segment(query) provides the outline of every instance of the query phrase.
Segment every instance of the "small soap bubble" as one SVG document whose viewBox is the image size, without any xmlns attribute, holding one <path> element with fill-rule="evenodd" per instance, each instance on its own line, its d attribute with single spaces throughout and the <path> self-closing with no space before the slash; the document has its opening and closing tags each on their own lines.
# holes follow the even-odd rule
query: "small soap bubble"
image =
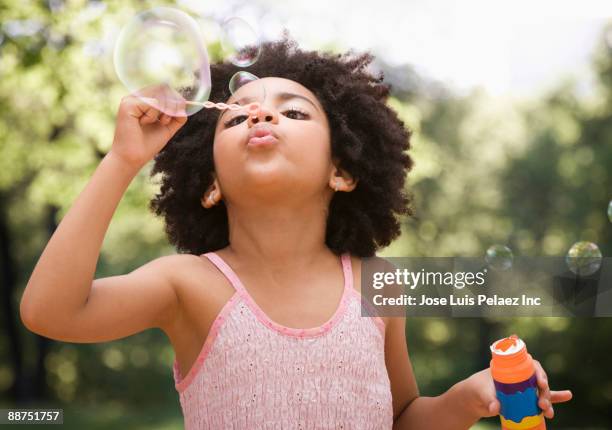
<svg viewBox="0 0 612 430">
<path fill-rule="evenodd" d="M 225 56 L 235 65 L 239 67 L 246 67 L 255 63 L 259 57 L 261 48 L 259 38 L 257 34 L 246 21 L 238 17 L 233 17 L 226 20 L 222 25 L 221 45 Z"/>
<path fill-rule="evenodd" d="M 239 71 L 232 76 L 229 83 L 229 89 L 231 94 L 234 94 L 239 88 L 248 83 L 259 79 L 258 77 L 248 72 L 244 71 Z"/>
<path fill-rule="evenodd" d="M 495 270 L 505 271 L 511 268 L 513 264 L 513 254 L 510 248 L 506 246 L 497 244 L 488 248 L 485 255 L 485 261 L 487 262 L 488 266 Z"/>
<path fill-rule="evenodd" d="M 593 274 L 600 268 L 602 261 L 602 254 L 597 245 L 591 242 L 585 241 L 581 241 L 574 244 L 569 250 L 566 256 L 566 262 L 570 270 L 575 274 L 579 276 L 587 276 Z"/>
<path fill-rule="evenodd" d="M 161 107 L 170 107 L 186 102 L 186 114 L 190 115 L 202 109 L 202 103 L 208 100 L 211 87 L 210 68 L 205 41 L 196 20 L 183 11 L 167 7 L 155 7 L 135 15 L 120 32 L 114 49 L 114 64 L 117 75 L 129 91 L 137 95 L 143 93 L 143 89 L 161 86 L 170 88 L 172 91 L 164 91 L 165 95 L 173 98 L 161 101 Z M 171 115 L 175 112 L 171 109 L 161 111 Z M 149 104 L 149 98 L 142 98 Z"/>
<path fill-rule="evenodd" d="M 607 213 L 609 221 L 612 223 L 612 199 L 609 203 Z"/>
<path fill-rule="evenodd" d="M 266 93 L 265 88 L 257 76 L 245 71 L 240 71 L 235 73 L 230 80 L 229 89 L 232 95 L 234 95 L 243 87 L 248 84 L 259 81 L 259 83 L 252 85 L 244 91 L 244 95 L 236 95 L 236 99 L 235 103 L 245 106 L 245 109 L 235 111 L 240 115 L 256 115 L 259 108 L 264 101 Z"/>
</svg>

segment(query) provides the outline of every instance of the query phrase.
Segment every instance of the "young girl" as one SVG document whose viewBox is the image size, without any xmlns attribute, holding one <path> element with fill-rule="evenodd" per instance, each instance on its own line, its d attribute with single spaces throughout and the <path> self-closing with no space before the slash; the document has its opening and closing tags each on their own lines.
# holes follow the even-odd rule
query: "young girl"
<svg viewBox="0 0 612 430">
<path fill-rule="evenodd" d="M 405 318 L 363 317 L 360 311 L 361 257 L 371 257 L 400 234 L 397 214 L 410 214 L 403 181 L 413 162 L 406 153 L 410 136 L 397 116 L 385 103 L 389 88 L 365 69 L 372 60 L 370 53 L 354 56 L 301 51 L 287 39 L 263 44 L 260 59 L 248 70 L 260 78 L 229 94 L 226 84 L 238 68 L 228 63 L 212 65 L 212 99 L 254 106 L 253 110 L 203 110 L 190 117 L 163 113 L 130 95 L 120 102 L 113 146 L 51 238 L 32 273 L 21 302 L 21 316 L 29 330 L 66 342 L 99 342 L 115 340 L 158 326 L 167 334 L 175 352 L 173 372 L 187 429 L 467 429 L 480 418 L 500 413 L 489 369 L 478 372 L 436 397 L 420 397 L 405 342 Z M 156 259 L 128 274 L 92 280 L 102 241 L 115 208 L 133 177 L 155 155 L 153 174 L 163 173 L 162 188 L 150 206 L 165 218 L 167 235 L 181 253 Z M 549 391 L 543 369 L 537 362 L 537 378 L 541 390 L 539 405 L 549 419 L 554 415 L 551 403 L 569 400 L 571 393 Z"/>
</svg>

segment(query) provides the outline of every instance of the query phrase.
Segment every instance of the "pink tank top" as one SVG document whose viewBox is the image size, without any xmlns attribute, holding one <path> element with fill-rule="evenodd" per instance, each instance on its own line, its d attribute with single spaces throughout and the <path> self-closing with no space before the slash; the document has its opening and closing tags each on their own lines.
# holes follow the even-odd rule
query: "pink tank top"
<svg viewBox="0 0 612 430">
<path fill-rule="evenodd" d="M 302 329 L 285 327 L 271 320 L 253 300 L 233 270 L 214 251 L 204 254 L 228 279 L 237 291 L 224 306 L 214 321 L 197 359 L 186 375 L 182 377 L 175 357 L 173 365 L 173 375 L 184 418 L 185 429 L 391 429 L 393 424 L 392 394 L 385 362 L 384 345 L 385 325 L 379 316 L 361 316 L 361 295 L 353 286 L 353 277 L 349 253 L 341 255 L 344 278 L 344 291 L 339 305 L 333 316 L 320 327 Z M 375 315 L 369 307 L 368 314 Z"/>
</svg>

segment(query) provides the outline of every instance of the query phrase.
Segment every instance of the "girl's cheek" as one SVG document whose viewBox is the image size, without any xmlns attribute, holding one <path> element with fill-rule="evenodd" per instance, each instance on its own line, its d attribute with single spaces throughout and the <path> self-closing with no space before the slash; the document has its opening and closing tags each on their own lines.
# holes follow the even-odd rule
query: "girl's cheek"
<svg viewBox="0 0 612 430">
<path fill-rule="evenodd" d="M 235 139 L 228 139 L 224 136 L 222 139 L 218 139 L 214 144 L 213 151 L 213 156 L 215 160 L 215 164 L 219 166 L 223 165 L 230 166 L 242 158 L 237 155 L 240 151 L 240 143 Z"/>
<path fill-rule="evenodd" d="M 237 138 L 236 136 L 232 136 L 232 133 L 228 132 L 224 132 L 219 135 L 219 136 L 215 138 L 214 144 L 216 149 L 221 149 L 225 150 L 230 146 L 232 146 L 232 142 L 235 142 Z"/>
</svg>

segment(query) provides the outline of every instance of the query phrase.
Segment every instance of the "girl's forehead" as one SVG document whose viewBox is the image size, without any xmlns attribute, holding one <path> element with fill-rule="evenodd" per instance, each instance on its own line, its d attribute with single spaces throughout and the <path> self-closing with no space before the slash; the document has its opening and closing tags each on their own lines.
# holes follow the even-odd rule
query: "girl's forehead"
<svg viewBox="0 0 612 430">
<path fill-rule="evenodd" d="M 295 81 L 289 79 L 277 77 L 265 77 L 249 82 L 241 87 L 229 98 L 227 103 L 231 104 L 243 98 L 250 98 L 248 97 L 259 98 L 262 94 L 271 95 L 283 92 L 290 92 L 306 96 L 313 99 L 318 102 L 316 96 L 308 89 L 301 84 Z"/>
</svg>

